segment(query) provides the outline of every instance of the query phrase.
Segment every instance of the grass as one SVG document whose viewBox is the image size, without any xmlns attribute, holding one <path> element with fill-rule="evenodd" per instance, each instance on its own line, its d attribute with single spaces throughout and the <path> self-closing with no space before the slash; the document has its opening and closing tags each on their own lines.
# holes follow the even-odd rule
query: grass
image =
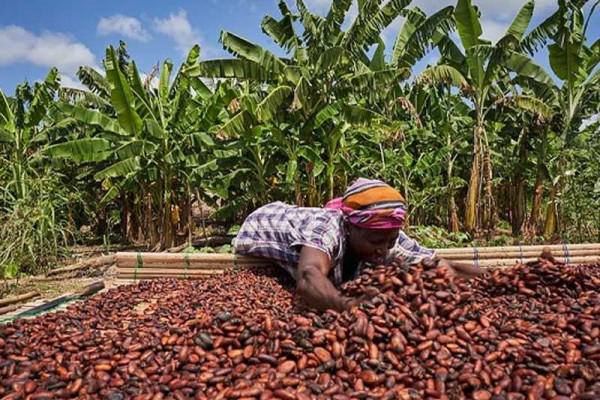
<svg viewBox="0 0 600 400">
<path fill-rule="evenodd" d="M 7 290 L 3 292 L 3 297 L 12 297 L 32 291 L 36 291 L 40 293 L 41 297 L 47 299 L 51 299 L 67 293 L 74 292 L 86 286 L 95 281 L 99 280 L 99 278 L 90 278 L 85 277 L 81 278 L 64 279 L 48 282 L 31 282 L 26 279 L 20 280 L 18 284 L 12 284 L 8 286 Z"/>
</svg>

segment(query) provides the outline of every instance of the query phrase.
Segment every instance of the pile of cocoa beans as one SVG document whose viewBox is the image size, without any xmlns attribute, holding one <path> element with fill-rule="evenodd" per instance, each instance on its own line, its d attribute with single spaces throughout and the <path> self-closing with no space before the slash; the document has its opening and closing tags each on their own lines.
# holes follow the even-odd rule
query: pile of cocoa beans
<svg viewBox="0 0 600 400">
<path fill-rule="evenodd" d="M 366 269 L 361 276 L 341 287 L 344 294 L 363 298 L 360 305 L 345 313 L 328 312 L 322 313 L 306 308 L 294 293 L 294 283 L 276 270 L 240 270 L 197 281 L 162 279 L 119 287 L 62 311 L 0 326 L 0 397 L 10 399 L 78 398 L 85 399 L 338 399 L 474 399 L 479 400 L 600 399 L 600 266 L 577 267 L 556 265 L 544 260 L 536 264 L 498 269 L 472 281 L 461 281 L 441 270 L 416 266 L 405 268 L 396 265 Z"/>
</svg>

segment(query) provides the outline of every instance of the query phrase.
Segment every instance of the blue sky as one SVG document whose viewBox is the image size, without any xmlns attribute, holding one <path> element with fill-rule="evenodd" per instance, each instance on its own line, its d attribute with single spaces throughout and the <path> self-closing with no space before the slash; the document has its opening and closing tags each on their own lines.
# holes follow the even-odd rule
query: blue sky
<svg viewBox="0 0 600 400">
<path fill-rule="evenodd" d="M 220 31 L 226 29 L 272 49 L 277 49 L 260 30 L 260 22 L 266 13 L 279 18 L 278 0 L 173 0 L 169 1 L 139 0 L 70 1 L 64 0 L 27 0 L 15 2 L 3 2 L 0 18 L 0 87 L 6 94 L 12 94 L 16 85 L 26 79 L 32 82 L 43 78 L 51 66 L 59 66 L 65 86 L 77 86 L 75 72 L 80 65 L 99 66 L 107 44 L 117 45 L 120 38 L 127 42 L 129 51 L 142 71 L 149 72 L 156 63 L 168 59 L 179 65 L 194 42 L 202 46 L 202 59 L 227 56 L 220 47 L 218 40 Z M 525 0 L 475 0 L 482 11 L 484 37 L 495 39 L 499 38 Z M 556 7 L 556 0 L 537 0 L 533 26 L 540 21 Z M 413 4 L 430 13 L 446 5 L 455 4 L 455 0 L 413 0 Z M 390 49 L 402 21 L 398 18 L 384 33 L 383 37 Z M 332 0 L 304 0 L 313 11 L 325 14 Z M 589 40 L 596 40 L 600 35 L 600 16 L 595 14 L 590 24 Z M 431 53 L 416 68 L 435 61 L 435 54 Z M 538 54 L 537 60 L 547 67 L 546 54 Z M 356 15 L 356 5 L 350 10 L 350 18 Z M 295 0 L 287 0 L 291 5 Z"/>
</svg>

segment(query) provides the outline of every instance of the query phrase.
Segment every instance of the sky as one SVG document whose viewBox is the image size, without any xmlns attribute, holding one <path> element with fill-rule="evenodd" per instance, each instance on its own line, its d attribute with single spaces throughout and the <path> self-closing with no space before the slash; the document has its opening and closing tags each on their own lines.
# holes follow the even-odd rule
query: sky
<svg viewBox="0 0 600 400">
<path fill-rule="evenodd" d="M 279 19 L 278 0 L 173 0 L 169 1 L 141 0 L 82 0 L 76 1 L 50 0 L 3 1 L 0 22 L 0 88 L 8 95 L 12 95 L 16 86 L 25 80 L 32 82 L 42 80 L 53 65 L 59 68 L 64 86 L 80 87 L 75 74 L 81 64 L 99 68 L 107 45 L 118 45 L 120 38 L 127 42 L 129 52 L 142 72 L 149 73 L 154 65 L 168 58 L 178 66 L 195 43 L 200 44 L 203 59 L 228 57 L 217 41 L 222 30 L 228 30 L 279 53 L 276 45 L 260 30 L 260 22 L 267 13 Z M 496 41 L 501 36 L 518 10 L 525 4 L 525 0 L 473 0 L 482 10 L 483 37 Z M 540 22 L 555 9 L 558 0 L 537 0 L 532 27 Z M 413 0 L 413 4 L 430 14 L 446 5 L 454 5 L 456 0 Z M 384 31 L 383 38 L 390 51 L 402 22 L 400 17 Z M 325 15 L 332 0 L 304 0 L 311 10 Z M 600 36 L 600 12 L 596 12 L 591 21 L 588 37 L 593 42 Z M 437 55 L 433 51 L 416 66 L 416 73 L 426 65 L 435 63 Z M 547 54 L 542 52 L 535 56 L 539 63 L 548 68 Z M 354 4 L 345 25 L 356 15 L 358 7 Z M 293 5 L 295 0 L 288 0 L 288 4 Z"/>
</svg>

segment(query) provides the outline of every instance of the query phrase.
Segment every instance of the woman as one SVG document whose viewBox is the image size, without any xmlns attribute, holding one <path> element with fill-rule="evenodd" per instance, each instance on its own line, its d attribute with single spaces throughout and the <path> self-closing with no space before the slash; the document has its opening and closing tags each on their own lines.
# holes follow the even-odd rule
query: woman
<svg viewBox="0 0 600 400">
<path fill-rule="evenodd" d="M 467 265 L 460 265 L 444 260 L 435 260 L 435 251 L 421 246 L 400 231 L 405 219 L 405 206 L 403 197 L 395 189 L 378 180 L 359 179 L 350 186 L 343 197 L 332 200 L 323 208 L 304 208 L 277 202 L 261 207 L 250 215 L 241 227 L 235 242 L 236 253 L 269 259 L 275 261 L 296 279 L 298 292 L 309 305 L 320 310 L 332 309 L 340 311 L 351 307 L 357 303 L 357 299 L 343 297 L 335 287 L 358 275 L 365 264 L 378 265 L 385 264 L 397 259 L 407 266 L 421 262 L 429 266 L 437 265 L 456 270 L 461 276 L 472 277 L 483 273 L 480 268 Z"/>
</svg>

